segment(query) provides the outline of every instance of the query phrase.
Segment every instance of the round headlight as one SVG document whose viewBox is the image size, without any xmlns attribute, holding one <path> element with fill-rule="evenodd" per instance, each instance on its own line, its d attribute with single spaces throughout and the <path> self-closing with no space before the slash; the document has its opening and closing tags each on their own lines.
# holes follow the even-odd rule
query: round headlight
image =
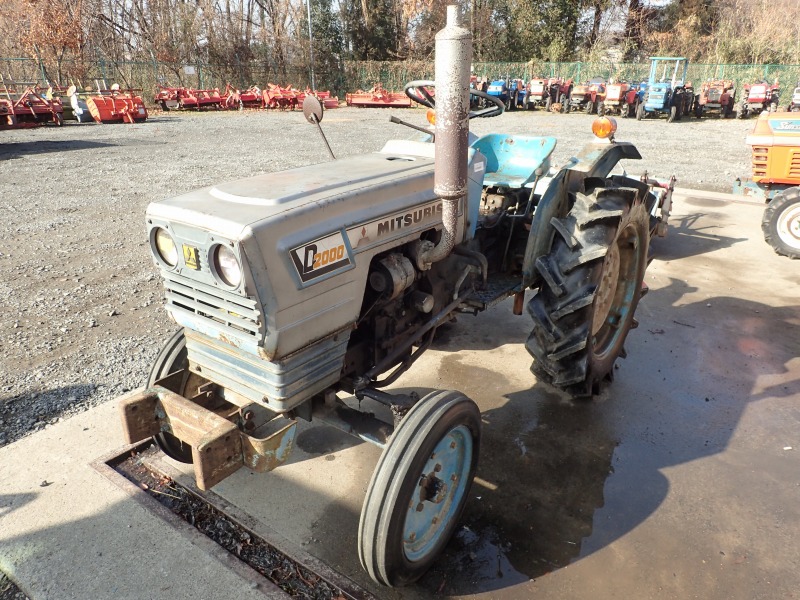
<svg viewBox="0 0 800 600">
<path fill-rule="evenodd" d="M 226 246 L 218 245 L 213 252 L 213 261 L 215 273 L 222 283 L 230 287 L 238 287 L 241 281 L 242 275 L 242 271 L 236 256 L 232 250 Z"/>
<path fill-rule="evenodd" d="M 178 252 L 174 241 L 170 234 L 163 228 L 157 227 L 153 236 L 155 248 L 159 258 L 170 267 L 175 267 L 178 260 Z"/>
</svg>

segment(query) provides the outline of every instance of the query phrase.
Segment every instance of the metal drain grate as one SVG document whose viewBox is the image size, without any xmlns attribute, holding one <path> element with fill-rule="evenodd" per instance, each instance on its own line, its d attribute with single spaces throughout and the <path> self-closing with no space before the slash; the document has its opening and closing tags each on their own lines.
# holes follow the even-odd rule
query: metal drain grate
<svg viewBox="0 0 800 600">
<path fill-rule="evenodd" d="M 161 455 L 152 442 L 148 441 L 96 462 L 93 467 L 125 489 L 143 504 L 173 524 L 179 530 L 186 531 L 187 525 L 240 560 L 238 573 L 245 578 L 264 585 L 264 593 L 273 598 L 277 587 L 290 597 L 311 598 L 322 600 L 375 600 L 371 594 L 313 557 L 295 549 L 291 555 L 242 522 L 247 519 L 212 492 L 204 492 L 187 484 L 177 483 L 178 472 L 161 460 Z"/>
</svg>

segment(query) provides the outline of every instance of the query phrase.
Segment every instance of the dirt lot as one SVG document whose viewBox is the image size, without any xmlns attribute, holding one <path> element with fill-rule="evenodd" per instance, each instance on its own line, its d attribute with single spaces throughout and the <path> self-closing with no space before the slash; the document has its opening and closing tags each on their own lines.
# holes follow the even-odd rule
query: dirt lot
<svg viewBox="0 0 800 600">
<path fill-rule="evenodd" d="M 156 113 L 143 125 L 76 125 L 0 132 L 0 205 L 4 218 L 0 251 L 0 446 L 47 426 L 67 414 L 104 402 L 142 383 L 161 344 L 173 327 L 160 307 L 162 290 L 149 254 L 144 231 L 144 211 L 149 202 L 217 182 L 327 160 L 327 153 L 314 128 L 297 112 Z M 645 171 L 663 178 L 675 173 L 680 186 L 726 191 L 735 177 L 749 175 L 749 153 L 743 139 L 753 123 L 713 119 L 668 124 L 663 120 L 621 120 L 617 138 L 635 142 L 645 159 L 625 166 L 632 176 Z M 392 113 L 422 125 L 423 111 L 341 108 L 326 114 L 323 126 L 338 156 L 376 150 L 389 138 L 412 136 L 407 129 L 387 122 Z M 589 116 L 558 114 L 516 112 L 472 123 L 477 135 L 494 131 L 556 136 L 559 141 L 553 159 L 561 164 L 591 137 Z"/>
</svg>

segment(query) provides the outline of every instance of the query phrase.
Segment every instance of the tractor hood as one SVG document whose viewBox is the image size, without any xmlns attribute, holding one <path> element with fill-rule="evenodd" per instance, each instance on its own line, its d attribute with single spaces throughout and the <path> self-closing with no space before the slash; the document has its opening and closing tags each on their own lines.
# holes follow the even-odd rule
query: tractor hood
<svg viewBox="0 0 800 600">
<path fill-rule="evenodd" d="M 351 204 L 361 204 L 359 198 L 372 195 L 378 190 L 392 188 L 394 198 L 402 195 L 400 187 L 410 195 L 433 189 L 433 158 L 389 153 L 372 153 L 294 169 L 247 178 L 197 190 L 175 198 L 152 203 L 148 208 L 147 216 L 177 221 L 217 233 L 230 239 L 239 239 L 247 228 L 265 220 L 273 220 L 283 213 L 303 211 L 314 205 L 330 206 L 347 201 Z"/>
<path fill-rule="evenodd" d="M 606 100 L 611 101 L 620 100 L 629 87 L 627 84 L 609 84 L 606 89 L 607 93 Z"/>
<path fill-rule="evenodd" d="M 587 84 L 578 84 L 573 87 L 573 95 L 584 95 L 590 93 L 590 86 Z"/>
<path fill-rule="evenodd" d="M 272 360 L 292 354 L 327 333 L 346 330 L 357 320 L 373 257 L 385 250 L 419 238 L 421 231 L 442 226 L 442 200 L 434 195 L 434 144 L 398 139 L 387 143 L 383 151 L 244 179 L 202 189 L 171 199 L 152 203 L 147 209 L 147 225 L 153 253 L 167 286 L 168 308 L 179 324 Z M 458 206 L 457 241 L 465 239 L 469 224 L 475 225 L 486 160 L 481 154 L 469 148 L 469 197 L 475 199 L 474 210 L 468 212 L 463 202 Z M 240 284 L 230 284 L 220 279 L 219 246 L 229 247 L 242 266 L 243 278 Z M 169 265 L 159 258 L 154 237 L 159 230 L 168 230 L 179 253 Z M 219 323 L 232 315 L 240 328 L 251 334 L 233 332 Z M 245 323 L 246 314 L 256 315 Z"/>
</svg>

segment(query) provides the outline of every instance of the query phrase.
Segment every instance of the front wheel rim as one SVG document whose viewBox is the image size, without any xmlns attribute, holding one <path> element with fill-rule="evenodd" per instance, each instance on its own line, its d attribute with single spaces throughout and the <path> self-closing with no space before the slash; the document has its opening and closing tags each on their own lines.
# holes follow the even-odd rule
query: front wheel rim
<svg viewBox="0 0 800 600">
<path fill-rule="evenodd" d="M 421 471 L 419 481 L 412 494 L 403 527 L 403 551 L 407 560 L 413 562 L 424 560 L 437 546 L 448 525 L 456 516 L 463 497 L 468 487 L 473 451 L 473 438 L 470 429 L 464 425 L 459 425 L 448 432 L 438 443 Z"/>
<path fill-rule="evenodd" d="M 777 233 L 780 239 L 787 245 L 795 249 L 800 249 L 800 202 L 784 210 L 779 217 L 776 226 Z"/>
</svg>

